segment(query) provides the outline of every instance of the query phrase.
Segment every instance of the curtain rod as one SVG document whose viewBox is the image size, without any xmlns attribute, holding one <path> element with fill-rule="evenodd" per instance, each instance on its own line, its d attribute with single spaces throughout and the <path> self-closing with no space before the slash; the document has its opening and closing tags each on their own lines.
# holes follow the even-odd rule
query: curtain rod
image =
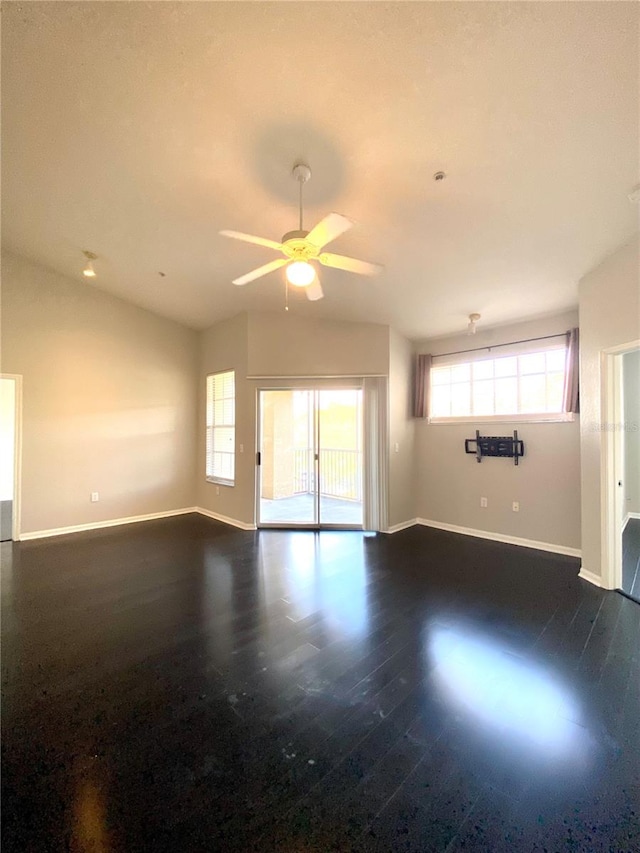
<svg viewBox="0 0 640 853">
<path fill-rule="evenodd" d="M 554 334 L 506 343 L 489 345 L 481 347 L 452 352 L 442 353 L 432 356 L 432 358 L 436 358 L 479 351 L 486 350 L 490 351 L 496 348 L 516 345 L 517 344 L 540 341 L 553 338 L 562 337 L 566 337 L 568 332 Z"/>
</svg>

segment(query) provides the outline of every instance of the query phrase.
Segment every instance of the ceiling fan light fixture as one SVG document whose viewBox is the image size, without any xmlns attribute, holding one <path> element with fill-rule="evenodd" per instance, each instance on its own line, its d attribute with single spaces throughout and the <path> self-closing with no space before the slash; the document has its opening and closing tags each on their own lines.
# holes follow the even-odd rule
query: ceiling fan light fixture
<svg viewBox="0 0 640 853">
<path fill-rule="evenodd" d="M 298 287 L 308 287 L 314 280 L 316 275 L 314 267 L 309 263 L 305 261 L 295 261 L 287 266 L 286 275 L 288 282 L 292 285 Z"/>
<path fill-rule="evenodd" d="M 299 185 L 299 212 L 298 229 L 285 233 L 280 243 L 258 236 L 230 230 L 222 230 L 220 234 L 230 238 L 276 250 L 285 256 L 261 266 L 232 280 L 234 285 L 243 286 L 285 266 L 285 276 L 286 288 L 290 285 L 305 289 L 305 295 L 310 302 L 323 298 L 323 292 L 314 262 L 324 266 L 362 275 L 372 276 L 383 270 L 380 265 L 333 253 L 323 251 L 324 247 L 344 233 L 355 224 L 353 220 L 334 212 L 328 214 L 309 231 L 303 229 L 303 211 L 302 194 L 303 186 L 311 178 L 311 171 L 308 165 L 298 162 L 294 166 L 292 175 Z"/>
</svg>

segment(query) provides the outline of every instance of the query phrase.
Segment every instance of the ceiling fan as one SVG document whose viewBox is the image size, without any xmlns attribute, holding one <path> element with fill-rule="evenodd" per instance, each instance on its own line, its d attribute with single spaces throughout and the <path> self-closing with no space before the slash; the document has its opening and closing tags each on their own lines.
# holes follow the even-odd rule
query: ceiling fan
<svg viewBox="0 0 640 853">
<path fill-rule="evenodd" d="M 311 170 L 307 164 L 299 163 L 294 166 L 292 175 L 299 183 L 299 229 L 285 233 L 280 243 L 272 240 L 240 232 L 227 230 L 220 231 L 221 235 L 270 248 L 283 253 L 284 257 L 270 262 L 234 280 L 232 284 L 241 286 L 280 268 L 286 266 L 286 283 L 305 289 L 307 299 L 314 301 L 322 298 L 324 294 L 315 267 L 310 261 L 317 261 L 322 265 L 364 275 L 374 275 L 383 269 L 380 265 L 359 260 L 342 255 L 322 251 L 324 247 L 354 225 L 355 221 L 337 213 L 330 213 L 309 231 L 303 230 L 303 216 L 302 193 L 303 185 L 311 178 Z"/>
</svg>

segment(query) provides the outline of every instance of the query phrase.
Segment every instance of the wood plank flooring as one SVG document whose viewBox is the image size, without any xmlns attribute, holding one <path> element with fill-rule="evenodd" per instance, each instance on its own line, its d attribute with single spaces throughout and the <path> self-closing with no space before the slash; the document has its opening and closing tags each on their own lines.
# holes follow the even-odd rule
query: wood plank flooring
<svg viewBox="0 0 640 853">
<path fill-rule="evenodd" d="M 640 851 L 640 606 L 618 594 L 602 591 L 577 578 L 577 560 L 417 527 L 387 537 L 351 532 L 239 531 L 195 515 L 38 541 L 2 544 L 3 732 L 3 846 L 5 851 L 298 851 L 448 851 L 569 851 L 629 853 Z"/>
</svg>

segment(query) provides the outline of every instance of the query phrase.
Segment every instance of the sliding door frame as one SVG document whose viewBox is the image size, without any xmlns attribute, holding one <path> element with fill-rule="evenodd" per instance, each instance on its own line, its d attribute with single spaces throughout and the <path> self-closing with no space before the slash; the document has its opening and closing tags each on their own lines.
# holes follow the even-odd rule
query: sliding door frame
<svg viewBox="0 0 640 853">
<path fill-rule="evenodd" d="M 256 435 L 255 517 L 257 529 L 336 530 L 362 530 L 364 519 L 364 483 L 361 484 L 362 502 L 362 520 L 360 525 L 328 523 L 322 522 L 320 512 L 321 506 L 320 461 L 321 445 L 319 409 L 319 393 L 323 390 L 357 390 L 364 394 L 362 383 L 355 381 L 344 385 L 342 380 L 335 386 L 325 380 L 321 382 L 308 380 L 291 385 L 282 382 L 275 385 L 257 386 L 256 413 L 257 418 Z M 263 394 L 272 391 L 307 391 L 313 393 L 313 433 L 314 439 L 313 456 L 315 489 L 314 498 L 315 520 L 311 522 L 263 522 L 260 515 L 261 501 L 262 434 Z M 366 460 L 363 452 L 363 462 L 361 476 L 364 481 Z M 360 446 L 364 444 L 364 435 L 360 435 Z M 364 422 L 360 427 L 364 434 Z"/>
</svg>

